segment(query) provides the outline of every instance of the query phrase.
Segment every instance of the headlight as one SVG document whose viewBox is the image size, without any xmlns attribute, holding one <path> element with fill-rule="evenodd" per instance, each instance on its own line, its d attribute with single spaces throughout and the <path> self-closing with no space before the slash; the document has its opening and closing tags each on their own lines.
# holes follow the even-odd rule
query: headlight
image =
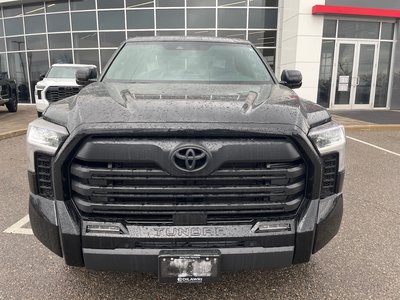
<svg viewBox="0 0 400 300">
<path fill-rule="evenodd" d="M 54 155 L 58 149 L 67 137 L 68 136 L 68 132 L 66 128 L 56 124 L 46 121 L 42 119 L 37 119 L 30 123 L 28 129 L 27 136 L 28 168 L 30 171 L 34 171 L 34 152 L 42 152 Z"/>
<path fill-rule="evenodd" d="M 342 171 L 344 168 L 344 159 L 345 143 L 346 143 L 344 127 L 336 122 L 330 122 L 323 125 L 311 129 L 308 135 L 310 139 L 313 143 L 321 155 L 324 155 L 329 153 L 338 152 L 339 154 L 339 171 Z"/>
</svg>

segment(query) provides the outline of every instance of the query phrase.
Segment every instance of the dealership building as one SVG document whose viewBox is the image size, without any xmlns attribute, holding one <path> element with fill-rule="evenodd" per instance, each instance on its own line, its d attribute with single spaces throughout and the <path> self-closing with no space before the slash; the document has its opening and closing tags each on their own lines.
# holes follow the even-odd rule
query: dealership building
<svg viewBox="0 0 400 300">
<path fill-rule="evenodd" d="M 54 63 L 81 63 L 97 65 L 101 72 L 111 55 L 124 39 L 139 36 L 154 36 L 173 35 L 230 37 L 250 40 L 260 51 L 278 75 L 285 69 L 299 69 L 303 74 L 303 86 L 297 91 L 300 96 L 332 109 L 400 109 L 400 46 L 396 43 L 399 35 L 400 0 L 183 0 L 62 0 L 58 1 L 12 0 L 0 0 L 0 75 L 17 80 L 19 103 L 34 103 L 34 87 L 40 76 Z"/>
</svg>

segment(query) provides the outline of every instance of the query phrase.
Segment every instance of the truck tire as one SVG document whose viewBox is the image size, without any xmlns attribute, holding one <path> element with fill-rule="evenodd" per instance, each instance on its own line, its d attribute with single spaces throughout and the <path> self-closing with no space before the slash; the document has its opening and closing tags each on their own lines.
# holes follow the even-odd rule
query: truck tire
<svg viewBox="0 0 400 300">
<path fill-rule="evenodd" d="M 13 95 L 11 95 L 11 97 L 8 103 L 6 103 L 6 106 L 9 112 L 17 112 L 18 104 L 17 98 L 15 94 Z"/>
</svg>

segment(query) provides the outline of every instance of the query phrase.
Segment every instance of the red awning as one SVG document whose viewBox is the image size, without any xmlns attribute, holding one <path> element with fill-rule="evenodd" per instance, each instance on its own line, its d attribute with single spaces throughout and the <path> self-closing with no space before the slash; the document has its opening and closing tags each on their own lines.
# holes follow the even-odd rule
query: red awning
<svg viewBox="0 0 400 300">
<path fill-rule="evenodd" d="M 315 5 L 312 9 L 312 15 L 347 15 L 358 16 L 379 17 L 396 18 L 400 18 L 400 10 L 385 9 L 371 8 L 366 8 L 346 6 L 341 6 L 319 5 Z"/>
</svg>

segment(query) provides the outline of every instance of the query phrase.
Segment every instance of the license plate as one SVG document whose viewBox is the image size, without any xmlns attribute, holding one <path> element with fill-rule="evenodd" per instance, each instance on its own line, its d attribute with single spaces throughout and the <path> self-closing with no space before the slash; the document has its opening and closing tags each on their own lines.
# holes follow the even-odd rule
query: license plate
<svg viewBox="0 0 400 300">
<path fill-rule="evenodd" d="M 172 251 L 162 250 L 159 255 L 159 282 L 180 283 L 201 283 L 215 281 L 219 276 L 221 263 L 220 262 L 221 258 L 219 250 L 209 250 L 205 251 L 201 250 L 183 250 Z"/>
</svg>

